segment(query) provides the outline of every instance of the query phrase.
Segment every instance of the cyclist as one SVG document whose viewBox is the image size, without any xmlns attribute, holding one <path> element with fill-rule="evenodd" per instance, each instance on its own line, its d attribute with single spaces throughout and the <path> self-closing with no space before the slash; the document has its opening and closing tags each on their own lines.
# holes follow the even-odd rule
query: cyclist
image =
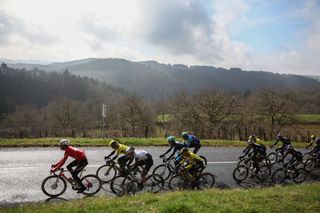
<svg viewBox="0 0 320 213">
<path fill-rule="evenodd" d="M 183 159 L 180 163 L 182 166 L 184 163 L 188 164 L 184 167 L 193 177 L 199 171 L 204 169 L 205 168 L 203 162 L 202 158 L 201 158 L 196 154 L 193 153 L 188 150 L 189 149 L 185 147 L 181 150 L 181 154 Z"/>
<path fill-rule="evenodd" d="M 70 141 L 67 139 L 61 139 L 59 143 L 60 149 L 65 151 L 64 156 L 59 162 L 53 165 L 52 166 L 51 172 L 55 172 L 58 169 L 64 165 L 69 156 L 75 159 L 75 160 L 68 164 L 67 168 L 70 172 L 73 178 L 78 184 L 81 187 L 78 189 L 78 193 L 83 193 L 86 189 L 86 188 L 78 176 L 78 175 L 85 167 L 88 163 L 86 156 L 84 151 L 75 148 L 71 146 L 70 145 Z M 73 171 L 72 167 L 76 167 Z"/>
<path fill-rule="evenodd" d="M 248 146 L 244 155 L 240 157 L 241 160 L 244 156 L 248 155 L 251 150 L 252 150 L 252 155 L 244 162 L 246 163 L 250 161 L 251 159 L 253 162 L 253 166 L 255 169 L 255 173 L 257 173 L 260 169 L 259 164 L 262 160 L 266 158 L 266 147 L 263 145 L 257 143 L 253 140 L 248 140 Z"/>
<path fill-rule="evenodd" d="M 316 138 L 316 136 L 315 135 L 311 135 L 310 139 L 311 137 L 311 139 L 309 144 L 305 147 L 306 149 L 312 146 L 316 141 L 316 140 L 320 140 L 320 138 Z"/>
<path fill-rule="evenodd" d="M 291 158 L 286 165 L 292 166 L 294 167 L 303 162 L 303 157 L 301 152 L 294 149 L 294 147 L 290 144 L 286 146 L 285 154 L 281 160 L 278 162 L 283 162 L 286 157 L 290 154 L 293 156 Z"/>
<path fill-rule="evenodd" d="M 130 160 L 127 164 L 128 169 L 129 167 L 135 158 L 135 162 L 134 164 L 131 168 L 132 171 L 134 169 L 138 166 L 142 166 L 144 165 L 143 171 L 141 174 L 142 183 L 145 183 L 146 181 L 146 176 L 148 173 L 153 164 L 153 162 L 152 155 L 147 152 L 143 150 L 137 150 L 133 147 L 129 147 L 126 151 L 127 156 L 131 159 Z"/>
<path fill-rule="evenodd" d="M 316 138 L 315 140 L 316 146 L 314 146 L 312 150 L 310 151 L 315 154 L 317 160 L 320 160 L 320 138 Z"/>
<path fill-rule="evenodd" d="M 279 133 L 277 136 L 277 141 L 270 147 L 272 148 L 280 141 L 282 142 L 282 146 L 281 147 L 276 149 L 276 153 L 279 149 L 282 155 L 283 155 L 286 148 L 286 146 L 291 145 L 291 143 L 290 139 L 289 139 L 285 137 L 284 137 Z"/>
<path fill-rule="evenodd" d="M 163 154 L 158 157 L 162 158 L 167 154 L 173 149 L 173 150 L 172 154 L 168 157 L 168 159 L 172 158 L 175 154 L 176 153 L 182 149 L 184 146 L 185 148 L 185 144 L 181 142 L 176 141 L 174 136 L 169 136 L 167 139 L 168 143 L 170 144 L 170 148 Z"/>
<path fill-rule="evenodd" d="M 113 161 L 117 159 L 118 158 L 118 163 L 119 163 L 120 169 L 120 174 L 123 171 L 126 164 L 129 159 L 127 155 L 126 156 L 126 151 L 129 147 L 122 144 L 116 139 L 114 139 L 109 142 L 109 145 L 113 150 L 109 155 L 104 158 L 106 160 L 112 156 L 112 155 L 117 154 L 110 160 Z M 125 154 L 123 156 L 119 157 L 120 158 L 117 157 L 121 154 Z"/>
<path fill-rule="evenodd" d="M 182 132 L 182 137 L 184 141 L 185 146 L 189 148 L 194 147 L 193 153 L 196 154 L 199 150 L 201 146 L 200 140 L 196 136 L 188 134 L 188 132 Z"/>
<path fill-rule="evenodd" d="M 265 148 L 264 142 L 260 139 L 258 138 L 254 135 L 250 135 L 248 139 L 248 144 L 254 143 L 262 146 Z M 251 146 L 248 145 L 244 151 L 243 149 L 243 153 L 247 153 L 246 154 L 240 157 L 241 158 L 242 158 L 249 154 L 250 152 L 250 150 L 247 152 L 248 149 L 251 149 Z"/>
</svg>

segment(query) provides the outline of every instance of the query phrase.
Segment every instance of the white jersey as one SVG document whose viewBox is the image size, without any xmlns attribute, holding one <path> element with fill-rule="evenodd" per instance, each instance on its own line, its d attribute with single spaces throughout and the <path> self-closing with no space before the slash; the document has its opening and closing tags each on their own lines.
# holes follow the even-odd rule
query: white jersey
<svg viewBox="0 0 320 213">
<path fill-rule="evenodd" d="M 149 153 L 143 150 L 135 150 L 134 153 L 134 158 L 138 161 L 142 160 L 146 160 L 148 158 L 147 155 Z"/>
</svg>

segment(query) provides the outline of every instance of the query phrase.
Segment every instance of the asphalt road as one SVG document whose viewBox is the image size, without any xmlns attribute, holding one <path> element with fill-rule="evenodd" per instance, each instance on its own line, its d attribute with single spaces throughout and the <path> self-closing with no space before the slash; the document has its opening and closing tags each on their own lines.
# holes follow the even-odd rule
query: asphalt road
<svg viewBox="0 0 320 213">
<path fill-rule="evenodd" d="M 63 157 L 63 152 L 58 148 L 2 148 L 0 151 L 0 206 L 16 205 L 20 203 L 49 201 L 47 196 L 41 191 L 41 184 L 43 179 L 50 175 L 50 165 L 55 163 Z M 232 173 L 235 168 L 237 159 L 242 153 L 242 148 L 226 148 L 202 147 L 199 153 L 207 158 L 208 164 L 206 170 L 216 175 L 216 187 L 223 188 L 248 187 L 254 187 L 255 183 L 244 183 L 240 186 L 232 179 Z M 112 150 L 106 147 L 93 148 L 83 147 L 87 155 L 89 163 L 86 170 L 86 174 L 95 173 L 98 167 L 104 163 L 104 156 Z M 157 165 L 163 162 L 158 157 L 169 147 L 144 147 L 142 148 L 153 155 L 154 165 L 152 169 Z M 68 185 L 66 192 L 61 199 L 75 199 L 83 197 L 85 195 L 78 194 Z M 101 190 L 97 196 L 112 196 L 106 184 L 102 187 L 106 190 Z M 318 177 L 307 178 L 311 181 Z M 68 159 L 66 165 L 73 159 Z"/>
</svg>

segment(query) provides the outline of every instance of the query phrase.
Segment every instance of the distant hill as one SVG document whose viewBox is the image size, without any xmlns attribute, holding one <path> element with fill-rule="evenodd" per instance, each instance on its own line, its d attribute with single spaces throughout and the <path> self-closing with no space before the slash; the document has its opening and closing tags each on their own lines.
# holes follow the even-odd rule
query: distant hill
<svg viewBox="0 0 320 213">
<path fill-rule="evenodd" d="M 157 100 L 161 98 L 165 98 L 180 91 L 184 91 L 190 93 L 195 93 L 205 89 L 233 90 L 241 92 L 257 90 L 263 88 L 298 88 L 310 86 L 319 86 L 320 84 L 317 80 L 302 76 L 285 74 L 278 74 L 269 72 L 257 71 L 244 71 L 239 68 L 226 69 L 209 66 L 194 66 L 162 64 L 155 61 L 134 62 L 122 59 L 118 59 L 108 58 L 104 59 L 96 58 L 91 58 L 68 62 L 54 63 L 46 65 L 20 63 L 16 64 L 8 64 L 8 66 L 16 68 L 37 69 L 61 72 L 67 70 L 74 74 L 98 79 L 100 81 L 104 81 L 112 85 L 137 94 L 152 100 Z"/>
</svg>

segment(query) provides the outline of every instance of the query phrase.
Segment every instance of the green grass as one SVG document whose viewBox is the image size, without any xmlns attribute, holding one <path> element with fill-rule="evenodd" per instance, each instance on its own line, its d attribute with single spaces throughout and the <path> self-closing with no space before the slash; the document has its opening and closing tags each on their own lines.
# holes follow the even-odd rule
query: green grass
<svg viewBox="0 0 320 213">
<path fill-rule="evenodd" d="M 242 189 L 222 190 L 216 189 L 201 191 L 186 191 L 162 193 L 157 195 L 151 194 L 142 194 L 134 196 L 115 198 L 110 197 L 92 198 L 85 198 L 69 202 L 53 203 L 45 203 L 26 205 L 14 208 L 4 209 L 2 211 L 13 212 L 77 212 L 168 212 L 172 213 L 177 212 L 189 213 L 196 212 L 264 212 L 268 213 L 273 212 L 288 212 L 292 213 L 311 212 L 319 212 L 320 200 L 320 184 L 314 184 L 306 185 L 302 184 L 283 187 L 282 186 L 259 189 L 252 189 L 246 190 Z"/>
<path fill-rule="evenodd" d="M 296 117 L 296 119 L 301 122 L 304 123 L 320 123 L 320 114 L 298 114 L 294 116 Z"/>
<path fill-rule="evenodd" d="M 0 139 L 0 147 L 32 147 L 36 146 L 43 147 L 58 146 L 58 141 L 62 138 L 32 138 L 30 139 Z M 168 145 L 165 138 L 118 138 L 123 144 L 133 146 L 164 146 Z M 77 146 L 108 146 L 108 144 L 111 139 L 107 139 L 87 138 L 70 138 L 72 145 Z M 201 140 L 202 146 L 223 147 L 242 147 L 247 145 L 246 142 L 242 141 L 218 140 Z M 302 148 L 306 146 L 306 143 L 294 142 L 294 146 L 298 148 Z M 275 142 L 271 141 L 268 141 L 264 143 L 268 146 L 272 145 Z"/>
</svg>

